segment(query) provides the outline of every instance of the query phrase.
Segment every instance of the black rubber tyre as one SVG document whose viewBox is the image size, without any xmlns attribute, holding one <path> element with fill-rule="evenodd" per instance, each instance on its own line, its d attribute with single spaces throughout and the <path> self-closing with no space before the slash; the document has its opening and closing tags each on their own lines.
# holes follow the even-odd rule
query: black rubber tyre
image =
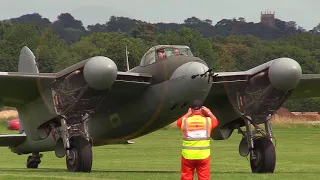
<svg viewBox="0 0 320 180">
<path fill-rule="evenodd" d="M 250 162 L 251 168 L 253 173 L 273 173 L 275 168 L 276 162 L 276 155 L 275 148 L 271 140 L 267 137 L 263 137 L 256 139 L 254 142 L 254 150 L 255 154 L 257 157 L 258 158 L 254 160 L 250 160 Z"/>
<path fill-rule="evenodd" d="M 71 141 L 70 148 L 70 153 L 73 158 L 69 159 L 66 155 L 66 163 L 68 171 L 73 172 L 91 172 L 92 164 L 92 146 L 89 141 L 82 137 L 74 137 L 69 140 Z"/>
<path fill-rule="evenodd" d="M 26 167 L 29 168 L 38 168 L 38 164 L 39 165 L 41 161 L 39 157 L 39 159 L 35 159 L 31 160 L 32 156 L 29 156 L 27 160 L 27 164 Z"/>
</svg>

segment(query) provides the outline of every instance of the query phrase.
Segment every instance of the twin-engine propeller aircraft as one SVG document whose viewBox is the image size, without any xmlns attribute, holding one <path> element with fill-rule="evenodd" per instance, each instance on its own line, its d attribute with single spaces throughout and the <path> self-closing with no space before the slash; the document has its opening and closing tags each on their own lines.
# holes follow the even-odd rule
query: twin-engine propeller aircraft
<svg viewBox="0 0 320 180">
<path fill-rule="evenodd" d="M 244 72 L 228 72 L 214 73 L 207 65 L 205 61 L 193 56 L 189 47 L 180 45 L 159 45 L 149 49 L 142 58 L 140 65 L 126 72 L 119 72 L 116 65 L 111 59 L 101 56 L 92 57 L 82 61 L 57 73 L 39 73 L 34 56 L 30 49 L 26 47 L 22 48 L 19 59 L 18 72 L 0 72 L 0 79 L 1 87 L 0 96 L 3 105 L 16 107 L 24 132 L 19 134 L 5 135 L 0 135 L 0 145 L 9 147 L 11 151 L 19 155 L 32 153 L 27 160 L 27 168 L 37 168 L 42 156 L 39 152 L 54 151 L 58 158 L 66 157 L 67 170 L 74 172 L 90 172 L 92 168 L 92 146 L 126 143 L 130 140 L 147 134 L 157 130 L 173 122 L 186 112 L 193 100 L 198 99 L 204 101 L 204 105 L 210 108 L 219 119 L 219 127 L 213 131 L 211 137 L 215 140 L 226 140 L 236 128 L 243 137 L 238 148 L 241 156 L 246 156 L 250 154 L 250 164 L 253 173 L 271 173 L 275 171 L 276 155 L 272 139 L 270 120 L 272 116 L 288 98 L 303 98 L 315 96 L 319 96 L 320 75 L 304 75 L 299 64 L 295 60 L 288 58 L 278 58 Z M 259 128 L 259 124 L 264 124 L 265 130 Z"/>
</svg>

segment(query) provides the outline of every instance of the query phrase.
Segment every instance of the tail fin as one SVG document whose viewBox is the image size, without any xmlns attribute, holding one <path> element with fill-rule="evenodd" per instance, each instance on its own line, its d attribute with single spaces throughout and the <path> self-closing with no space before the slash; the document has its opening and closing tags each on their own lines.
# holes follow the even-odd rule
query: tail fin
<svg viewBox="0 0 320 180">
<path fill-rule="evenodd" d="M 20 52 L 18 68 L 18 72 L 31 73 L 39 73 L 37 65 L 35 59 L 35 57 L 32 51 L 26 46 L 24 46 L 21 50 Z M 21 134 L 25 133 L 23 128 L 21 119 L 19 118 L 20 119 L 19 124 L 20 122 L 19 133 Z"/>
<path fill-rule="evenodd" d="M 127 45 L 126 47 L 126 59 L 127 67 L 127 71 L 131 70 L 130 69 L 129 66 L 129 62 L 128 57 L 129 51 L 127 49 Z"/>
<path fill-rule="evenodd" d="M 35 59 L 35 57 L 31 50 L 26 46 L 25 46 L 21 49 L 19 59 L 18 71 L 20 72 L 31 73 L 39 73 L 37 65 Z"/>
</svg>

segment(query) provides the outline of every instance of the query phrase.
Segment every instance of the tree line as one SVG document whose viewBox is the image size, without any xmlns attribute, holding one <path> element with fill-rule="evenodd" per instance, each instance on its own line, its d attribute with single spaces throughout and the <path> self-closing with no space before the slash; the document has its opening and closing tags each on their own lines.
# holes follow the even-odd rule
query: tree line
<svg viewBox="0 0 320 180">
<path fill-rule="evenodd" d="M 19 53 L 22 47 L 26 45 L 35 53 L 39 67 L 39 72 L 56 72 L 87 58 L 98 55 L 106 56 L 114 60 L 121 72 L 126 70 L 125 55 L 126 57 L 125 47 L 128 46 L 130 67 L 137 66 L 144 53 L 152 46 L 158 44 L 180 44 L 189 46 L 195 56 L 202 58 L 216 71 L 242 71 L 279 57 L 289 57 L 299 61 L 304 73 L 320 73 L 320 38 L 318 25 L 309 32 L 298 26 L 293 22 L 287 22 L 276 19 L 276 27 L 269 27 L 259 23 L 245 22 L 244 18 L 235 19 L 224 19 L 213 25 L 210 19 L 201 20 L 195 17 L 188 18 L 182 23 L 158 23 L 154 24 L 125 17 L 117 17 L 113 16 L 104 24 L 89 25 L 86 29 L 80 20 L 75 20 L 69 12 L 60 14 L 57 21 L 51 22 L 37 13 L 33 13 L 6 20 L 0 21 L 0 71 L 17 71 Z M 288 102 L 283 105 L 292 111 L 300 111 L 301 107 L 309 111 L 318 111 L 318 98 L 308 100 Z"/>
</svg>

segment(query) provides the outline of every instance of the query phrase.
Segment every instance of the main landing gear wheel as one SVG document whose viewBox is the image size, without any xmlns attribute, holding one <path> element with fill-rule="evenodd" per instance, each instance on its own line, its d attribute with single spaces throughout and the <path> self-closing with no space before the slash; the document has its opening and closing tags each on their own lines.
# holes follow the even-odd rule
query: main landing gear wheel
<svg viewBox="0 0 320 180">
<path fill-rule="evenodd" d="M 66 163 L 68 171 L 73 172 L 91 172 L 92 164 L 92 146 L 90 142 L 89 141 L 82 137 L 76 136 L 77 137 L 73 137 L 69 140 L 71 141 L 70 147 L 69 154 L 66 158 Z"/>
<path fill-rule="evenodd" d="M 267 137 L 260 137 L 254 140 L 254 147 L 253 152 L 255 156 L 255 158 L 254 159 L 250 158 L 251 159 L 250 162 L 251 168 L 253 173 L 273 173 L 275 168 L 276 161 L 276 157 L 275 148 L 271 140 Z"/>
<path fill-rule="evenodd" d="M 33 153 L 32 155 L 28 157 L 26 166 L 28 167 L 26 168 L 38 168 L 38 166 L 41 162 L 40 158 L 44 155 L 37 153 Z"/>
</svg>

